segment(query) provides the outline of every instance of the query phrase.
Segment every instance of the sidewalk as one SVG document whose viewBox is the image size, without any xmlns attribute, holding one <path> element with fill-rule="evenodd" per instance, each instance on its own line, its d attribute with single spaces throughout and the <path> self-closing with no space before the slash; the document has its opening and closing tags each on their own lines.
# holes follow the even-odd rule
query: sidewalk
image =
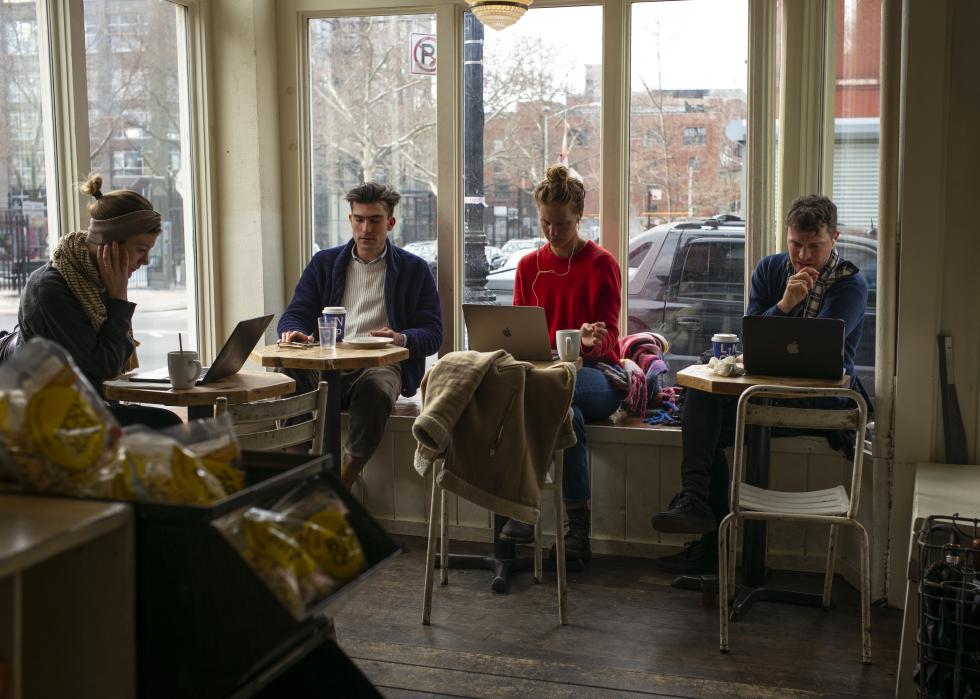
<svg viewBox="0 0 980 699">
<path fill-rule="evenodd" d="M 182 310 L 187 308 L 188 291 L 184 289 L 129 289 L 128 296 L 130 301 L 137 304 L 137 312 L 145 312 Z M 12 291 L 1 291 L 0 296 L 0 316 L 9 315 L 16 317 L 19 305 L 19 295 Z"/>
</svg>

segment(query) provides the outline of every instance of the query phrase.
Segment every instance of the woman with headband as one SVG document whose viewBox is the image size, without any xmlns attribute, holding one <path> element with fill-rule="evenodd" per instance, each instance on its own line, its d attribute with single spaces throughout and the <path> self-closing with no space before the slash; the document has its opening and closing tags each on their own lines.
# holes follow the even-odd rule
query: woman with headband
<svg viewBox="0 0 980 699">
<path fill-rule="evenodd" d="M 608 418 L 626 397 L 626 391 L 614 386 L 602 371 L 594 366 L 598 361 L 619 366 L 618 337 L 618 320 L 621 306 L 619 265 L 613 256 L 594 242 L 582 238 L 578 229 L 584 209 L 585 189 L 581 180 L 571 176 L 566 166 L 552 166 L 535 190 L 540 226 L 548 242 L 539 249 L 523 257 L 517 265 L 513 305 L 543 306 L 553 348 L 557 330 L 578 328 L 581 332 L 580 354 L 585 362 L 578 372 L 572 406 L 577 443 L 564 452 L 563 493 L 567 515 L 565 541 L 567 555 L 588 561 L 591 557 L 588 458 L 585 423 Z M 533 543 L 533 526 L 509 520 L 499 538 L 517 543 Z"/>
<path fill-rule="evenodd" d="M 161 230 L 161 218 L 146 198 L 132 190 L 117 190 L 102 194 L 102 176 L 92 175 L 80 189 L 95 199 L 88 206 L 91 221 L 87 231 L 72 232 L 61 238 L 49 262 L 30 275 L 22 294 L 18 316 L 21 344 L 36 336 L 52 340 L 63 347 L 99 393 L 104 380 L 112 379 L 136 365 L 131 322 L 136 305 L 128 300 L 128 282 L 133 272 L 149 262 L 149 254 Z M 109 405 L 121 425 L 144 424 L 156 428 L 179 424 L 181 420 L 173 413 L 159 408 Z"/>
</svg>

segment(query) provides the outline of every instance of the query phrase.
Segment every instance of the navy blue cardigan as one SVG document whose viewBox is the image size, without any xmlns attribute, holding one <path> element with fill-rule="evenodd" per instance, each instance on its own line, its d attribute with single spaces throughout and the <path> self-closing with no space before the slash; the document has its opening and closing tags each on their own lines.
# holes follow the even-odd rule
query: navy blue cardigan
<svg viewBox="0 0 980 699">
<path fill-rule="evenodd" d="M 844 363 L 848 375 L 855 377 L 854 358 L 862 333 L 868 294 L 868 285 L 864 275 L 859 272 L 835 281 L 826 292 L 817 317 L 839 319 L 845 321 L 845 340 Z M 789 314 L 784 314 L 776 304 L 781 300 L 788 281 L 787 266 L 788 252 L 766 256 L 758 264 L 752 276 L 747 315 L 788 316 L 802 316 L 804 309 L 805 301 L 797 305 Z"/>
<path fill-rule="evenodd" d="M 410 352 L 410 358 L 402 362 L 402 395 L 407 397 L 415 394 L 425 370 L 425 358 L 437 352 L 443 337 L 440 304 L 435 284 L 426 262 L 421 258 L 394 245 L 389 241 L 387 247 L 384 301 L 390 328 L 406 335 L 406 345 Z M 316 334 L 316 320 L 325 306 L 341 306 L 345 288 L 347 267 L 352 261 L 353 239 L 345 245 L 327 249 L 316 253 L 306 267 L 295 289 L 294 296 L 278 323 L 278 333 L 300 331 L 306 334 Z"/>
</svg>

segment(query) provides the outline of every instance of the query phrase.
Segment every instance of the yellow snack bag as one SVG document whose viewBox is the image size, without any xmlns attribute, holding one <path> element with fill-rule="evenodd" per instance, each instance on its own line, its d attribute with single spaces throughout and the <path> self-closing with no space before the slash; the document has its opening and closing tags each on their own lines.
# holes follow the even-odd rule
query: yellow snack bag
<svg viewBox="0 0 980 699">
<path fill-rule="evenodd" d="M 186 502 L 202 504 L 210 503 L 225 497 L 226 493 L 221 483 L 204 465 L 202 461 L 179 446 L 175 446 L 172 451 L 172 472 L 177 491 L 185 497 Z"/>
<path fill-rule="evenodd" d="M 89 469 L 98 463 L 105 443 L 106 427 L 88 403 L 74 387 L 49 385 L 36 393 L 28 402 L 27 419 L 33 440 L 45 457 L 66 468 L 77 470 Z"/>
<path fill-rule="evenodd" d="M 336 579 L 346 581 L 353 579 L 363 569 L 365 559 L 362 547 L 356 535 L 342 512 L 323 510 L 304 522 L 297 536 L 301 544 L 323 570 Z"/>
<path fill-rule="evenodd" d="M 251 550 L 258 554 L 269 558 L 288 568 L 299 577 L 311 574 L 316 568 L 316 563 L 288 533 L 279 527 L 272 518 L 275 514 L 252 508 L 244 514 L 241 524 L 246 546 Z"/>
<path fill-rule="evenodd" d="M 35 338 L 0 365 L 0 449 L 7 473 L 24 486 L 36 491 L 105 497 L 121 467 L 116 446 L 122 432 L 98 393 L 94 390 L 66 352 L 55 343 Z"/>
</svg>

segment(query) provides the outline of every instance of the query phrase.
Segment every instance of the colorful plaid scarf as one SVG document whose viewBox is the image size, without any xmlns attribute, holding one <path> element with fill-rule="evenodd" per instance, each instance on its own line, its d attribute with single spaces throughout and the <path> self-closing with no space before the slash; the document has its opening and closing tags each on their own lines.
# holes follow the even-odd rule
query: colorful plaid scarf
<svg viewBox="0 0 980 699">
<path fill-rule="evenodd" d="M 821 271 L 813 288 L 807 296 L 802 317 L 807 318 L 817 317 L 827 291 L 832 284 L 842 278 L 853 275 L 859 271 L 857 267 L 848 261 L 841 259 L 835 245 L 832 251 L 830 259 Z M 796 273 L 791 257 L 787 257 L 787 283 L 789 277 Z"/>
</svg>

